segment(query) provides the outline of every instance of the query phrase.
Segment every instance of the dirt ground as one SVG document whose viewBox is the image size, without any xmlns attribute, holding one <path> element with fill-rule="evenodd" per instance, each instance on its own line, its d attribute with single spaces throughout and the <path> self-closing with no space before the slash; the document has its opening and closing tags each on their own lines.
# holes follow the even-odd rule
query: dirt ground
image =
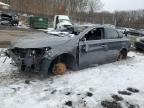
<svg viewBox="0 0 144 108">
<path fill-rule="evenodd" d="M 26 36 L 30 34 L 33 34 L 39 31 L 33 30 L 20 29 L 16 28 L 9 28 L 3 27 L 5 28 L 0 28 L 0 48 L 5 48 L 9 46 L 7 45 L 9 45 L 11 41 L 15 40 L 16 38 Z"/>
</svg>

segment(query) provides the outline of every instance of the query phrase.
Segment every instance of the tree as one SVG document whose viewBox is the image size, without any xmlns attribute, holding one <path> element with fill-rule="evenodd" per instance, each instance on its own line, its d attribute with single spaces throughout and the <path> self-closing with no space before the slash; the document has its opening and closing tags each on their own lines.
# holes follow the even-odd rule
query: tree
<svg viewBox="0 0 144 108">
<path fill-rule="evenodd" d="M 89 18 L 92 23 L 94 20 L 94 13 L 102 8 L 103 6 L 102 2 L 99 0 L 89 0 L 88 2 L 88 6 Z"/>
</svg>

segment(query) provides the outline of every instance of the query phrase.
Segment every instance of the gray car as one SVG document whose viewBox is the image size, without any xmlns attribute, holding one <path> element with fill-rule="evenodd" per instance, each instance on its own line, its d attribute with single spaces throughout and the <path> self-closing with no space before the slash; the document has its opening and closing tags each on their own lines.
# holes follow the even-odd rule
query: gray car
<svg viewBox="0 0 144 108">
<path fill-rule="evenodd" d="M 53 72 L 55 74 L 59 74 L 61 75 L 65 73 L 68 68 L 68 70 L 70 69 L 75 70 L 83 68 L 90 66 L 94 64 L 98 64 L 107 63 L 105 62 L 120 60 L 126 58 L 130 47 L 130 44 L 129 39 L 123 36 L 123 34 L 112 28 L 107 27 L 103 26 L 91 26 L 93 27 L 89 27 L 77 35 L 67 34 L 54 34 L 40 33 L 22 38 L 17 40 L 17 41 L 12 42 L 10 47 L 8 51 L 7 50 L 7 55 L 12 58 L 12 59 L 21 71 L 24 71 L 31 70 L 40 72 L 42 75 L 47 76 L 49 72 Z"/>
</svg>

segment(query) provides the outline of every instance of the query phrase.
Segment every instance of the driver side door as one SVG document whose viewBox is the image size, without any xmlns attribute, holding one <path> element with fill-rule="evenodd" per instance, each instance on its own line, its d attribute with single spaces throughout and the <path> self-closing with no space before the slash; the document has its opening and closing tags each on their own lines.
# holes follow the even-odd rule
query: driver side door
<svg viewBox="0 0 144 108">
<path fill-rule="evenodd" d="M 89 31 L 88 32 L 88 33 L 83 36 L 83 37 L 79 42 L 79 66 L 82 67 L 86 67 L 93 64 L 102 63 L 106 60 L 106 53 L 108 48 L 107 47 L 107 43 L 106 45 L 104 39 L 103 41 L 104 32 L 104 28 L 96 28 L 98 29 L 93 29 Z"/>
</svg>

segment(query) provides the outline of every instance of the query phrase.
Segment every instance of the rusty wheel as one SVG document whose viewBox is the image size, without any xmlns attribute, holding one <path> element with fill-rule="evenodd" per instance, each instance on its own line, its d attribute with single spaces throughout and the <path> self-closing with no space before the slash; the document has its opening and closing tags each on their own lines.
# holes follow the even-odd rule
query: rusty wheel
<svg viewBox="0 0 144 108">
<path fill-rule="evenodd" d="M 57 75 L 64 75 L 67 69 L 66 65 L 63 63 L 58 63 L 54 65 L 53 69 L 53 73 Z"/>
</svg>

